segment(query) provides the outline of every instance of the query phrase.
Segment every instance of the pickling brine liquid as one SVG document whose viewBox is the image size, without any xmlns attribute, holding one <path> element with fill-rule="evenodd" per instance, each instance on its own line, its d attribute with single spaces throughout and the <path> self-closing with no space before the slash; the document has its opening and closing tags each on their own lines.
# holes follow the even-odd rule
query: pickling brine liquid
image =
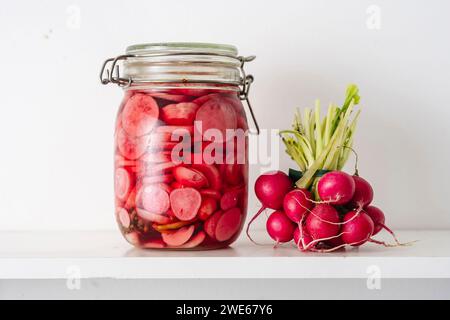
<svg viewBox="0 0 450 320">
<path fill-rule="evenodd" d="M 115 188 L 116 218 L 122 233 L 129 243 L 137 247 L 193 250 L 218 248 L 228 246 L 238 237 L 245 220 L 247 208 L 248 151 L 247 124 L 245 113 L 237 92 L 220 88 L 214 90 L 185 87 L 170 89 L 135 89 L 131 87 L 126 91 L 124 100 L 117 115 L 115 138 Z"/>
</svg>

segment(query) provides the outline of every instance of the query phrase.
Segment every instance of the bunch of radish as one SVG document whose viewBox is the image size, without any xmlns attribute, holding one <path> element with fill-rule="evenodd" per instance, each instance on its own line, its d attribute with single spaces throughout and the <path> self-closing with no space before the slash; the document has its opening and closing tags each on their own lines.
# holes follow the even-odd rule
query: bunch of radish
<svg viewBox="0 0 450 320">
<path fill-rule="evenodd" d="M 245 219 L 247 203 L 247 182 L 248 168 L 246 161 L 240 163 L 236 143 L 233 148 L 226 147 L 229 142 L 225 130 L 247 129 L 244 110 L 236 93 L 217 89 L 198 89 L 182 86 L 178 88 L 163 90 L 139 90 L 129 89 L 117 117 L 116 133 L 115 176 L 116 218 L 124 237 L 133 245 L 144 248 L 207 249 L 226 246 L 236 239 Z M 220 133 L 212 138 L 206 134 L 210 128 Z"/>
<path fill-rule="evenodd" d="M 262 174 L 255 183 L 255 194 L 263 206 L 251 220 L 247 227 L 247 234 L 252 241 L 249 231 L 251 223 L 266 209 L 274 210 L 267 219 L 266 228 L 269 235 L 277 244 L 293 241 L 299 250 L 306 251 L 329 252 L 348 246 L 360 246 L 368 241 L 387 246 L 392 245 L 371 238 L 383 229 L 387 230 L 393 237 L 396 245 L 401 245 L 393 233 L 385 224 L 385 217 L 383 211 L 372 204 L 374 194 L 373 189 L 369 182 L 358 175 L 357 167 L 353 176 L 341 171 L 352 149 L 353 138 L 359 111 L 353 117 L 353 108 L 359 101 L 358 88 L 352 85 L 348 87 L 346 100 L 341 108 L 333 105 L 329 107 L 325 118 L 321 119 L 319 102 L 316 102 L 315 110 L 306 109 L 302 118 L 298 112 L 295 118 L 292 130 L 280 131 L 288 154 L 298 165 L 301 171 L 291 170 L 289 176 L 281 171 L 275 171 Z"/>
</svg>

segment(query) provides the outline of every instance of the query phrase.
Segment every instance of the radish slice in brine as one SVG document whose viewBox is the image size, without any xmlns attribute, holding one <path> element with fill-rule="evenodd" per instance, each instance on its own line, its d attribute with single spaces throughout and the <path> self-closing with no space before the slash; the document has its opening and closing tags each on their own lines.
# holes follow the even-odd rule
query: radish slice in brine
<svg viewBox="0 0 450 320">
<path fill-rule="evenodd" d="M 192 188 L 180 188 L 172 191 L 170 195 L 170 200 L 171 208 L 175 216 L 180 220 L 185 221 L 189 221 L 195 218 L 200 207 L 202 199 L 200 193 L 196 190 Z"/>
<path fill-rule="evenodd" d="M 136 211 L 138 216 L 144 220 L 157 223 L 158 224 L 167 224 L 171 222 L 171 219 L 165 215 L 153 213 L 138 207 L 137 206 Z"/>
<path fill-rule="evenodd" d="M 125 104 L 122 114 L 122 128 L 131 136 L 142 136 L 151 132 L 159 117 L 159 108 L 155 100 L 150 95 L 139 93 L 132 96 Z"/>
<path fill-rule="evenodd" d="M 195 229 L 195 225 L 191 225 L 189 226 L 183 227 L 177 230 L 167 231 L 163 232 L 161 235 L 164 242 L 170 246 L 179 246 L 185 243 L 190 239 L 193 234 Z"/>
<path fill-rule="evenodd" d="M 206 237 L 206 236 L 205 232 L 201 231 L 200 231 L 189 240 L 189 241 L 182 245 L 177 248 L 181 248 L 186 249 L 190 248 L 194 248 L 198 246 L 203 242 Z"/>
<path fill-rule="evenodd" d="M 117 219 L 121 225 L 125 228 L 129 228 L 131 222 L 130 217 L 126 209 L 122 208 L 118 208 L 117 213 Z"/>
<path fill-rule="evenodd" d="M 241 219 L 241 210 L 238 208 L 233 208 L 223 213 L 217 222 L 215 233 L 215 238 L 219 241 L 224 241 L 228 240 L 239 230 Z"/>
<path fill-rule="evenodd" d="M 138 200 L 144 209 L 150 212 L 157 214 L 162 214 L 166 212 L 170 207 L 169 196 L 167 192 L 159 187 L 154 185 L 145 185 L 140 188 L 138 195 Z"/>
<path fill-rule="evenodd" d="M 196 103 L 187 102 L 185 103 L 181 103 L 168 105 L 161 109 L 161 119 L 169 125 L 193 125 L 195 118 L 196 112 L 199 107 Z"/>
<path fill-rule="evenodd" d="M 116 168 L 115 173 L 114 183 L 115 185 L 115 194 L 118 199 L 122 201 L 126 200 L 131 190 L 132 186 L 132 179 L 131 175 L 126 169 L 122 168 Z"/>
</svg>

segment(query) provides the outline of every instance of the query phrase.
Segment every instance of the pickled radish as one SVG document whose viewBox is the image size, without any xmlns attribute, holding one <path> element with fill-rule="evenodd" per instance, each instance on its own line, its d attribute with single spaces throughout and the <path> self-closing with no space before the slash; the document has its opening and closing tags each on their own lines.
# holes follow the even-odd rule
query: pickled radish
<svg viewBox="0 0 450 320">
<path fill-rule="evenodd" d="M 138 193 L 138 200 L 144 209 L 155 214 L 163 214 L 168 210 L 170 206 L 169 197 L 168 193 L 164 190 L 154 185 L 143 185 Z"/>
<path fill-rule="evenodd" d="M 136 203 L 136 188 L 135 186 L 131 192 L 130 192 L 128 197 L 124 205 L 124 208 L 128 210 L 133 209 L 135 207 Z"/>
<path fill-rule="evenodd" d="M 187 221 L 191 220 L 195 218 L 200 207 L 202 199 L 200 194 L 197 190 L 188 187 L 188 188 L 177 189 L 173 190 L 170 194 L 170 202 L 171 208 L 174 214 L 178 219 L 183 221 Z"/>
<path fill-rule="evenodd" d="M 146 249 L 161 249 L 166 247 L 166 244 L 160 239 L 153 239 L 155 240 L 151 240 L 141 243 L 140 247 Z"/>
<path fill-rule="evenodd" d="M 184 244 L 190 239 L 193 234 L 195 229 L 195 228 L 194 224 L 189 226 L 183 227 L 177 230 L 173 230 L 164 232 L 161 235 L 162 239 L 167 245 L 172 246 L 179 246 Z"/>
<path fill-rule="evenodd" d="M 177 247 L 180 248 L 187 249 L 191 248 L 194 248 L 200 245 L 205 240 L 206 236 L 205 232 L 201 231 L 200 230 L 197 234 L 192 237 L 189 241 L 184 244 L 180 246 Z"/>
<path fill-rule="evenodd" d="M 219 200 L 221 199 L 221 193 L 219 191 L 211 189 L 202 189 L 201 188 L 200 193 L 202 196 L 214 198 L 214 199 Z"/>
<path fill-rule="evenodd" d="M 159 117 L 159 108 L 155 100 L 150 96 L 145 94 L 137 93 L 131 97 L 125 104 L 122 114 L 122 128 L 131 136 L 142 136 L 150 132 L 151 132 Z"/>
<path fill-rule="evenodd" d="M 116 141 L 117 147 L 122 155 L 127 159 L 134 160 L 139 158 L 145 152 L 147 147 L 146 142 L 146 137 L 137 138 L 129 137 L 125 131 L 121 128 L 117 131 Z"/>
<path fill-rule="evenodd" d="M 240 227 L 241 217 L 241 210 L 238 208 L 233 208 L 223 213 L 217 222 L 215 233 L 215 237 L 217 241 L 224 241 L 229 240 L 232 236 L 236 234 Z"/>
<path fill-rule="evenodd" d="M 174 176 L 177 181 L 183 185 L 189 187 L 197 188 L 201 188 L 206 186 L 208 185 L 208 181 L 207 179 L 201 172 L 191 168 L 188 168 L 183 166 L 179 166 L 175 168 L 174 167 L 173 174 Z"/>
<path fill-rule="evenodd" d="M 188 134 L 192 135 L 194 131 L 194 127 L 192 126 L 170 125 L 166 125 L 164 126 L 160 126 L 156 128 L 156 132 L 159 133 L 168 133 L 172 135 L 177 135 L 182 136 Z"/>
<path fill-rule="evenodd" d="M 223 194 L 220 201 L 220 206 L 222 210 L 227 210 L 237 206 L 239 202 L 239 194 L 244 191 L 241 189 L 232 189 Z"/>
<path fill-rule="evenodd" d="M 220 190 L 222 186 L 222 183 L 220 173 L 216 166 L 212 164 L 211 165 L 205 164 L 195 164 L 195 163 L 191 165 L 192 168 L 199 171 L 200 172 L 207 178 L 209 187 L 214 190 Z"/>
<path fill-rule="evenodd" d="M 133 182 L 132 179 L 131 175 L 126 169 L 122 168 L 116 168 L 115 173 L 114 184 L 115 182 L 115 194 L 118 199 L 122 201 L 125 201 L 131 191 Z"/>
<path fill-rule="evenodd" d="M 219 220 L 222 215 L 222 211 L 217 211 L 204 222 L 204 230 L 209 237 L 215 240 L 217 240 L 215 234 L 218 220 Z"/>
<path fill-rule="evenodd" d="M 132 245 L 138 247 L 140 246 L 139 234 L 136 232 L 132 232 L 124 234 L 125 239 Z"/>
<path fill-rule="evenodd" d="M 164 183 L 171 183 L 174 179 L 173 175 L 171 174 L 164 174 L 166 175 L 152 176 L 147 176 L 142 179 L 143 184 L 147 184 Z"/>
<path fill-rule="evenodd" d="M 131 222 L 130 217 L 127 210 L 123 208 L 118 208 L 117 213 L 117 218 L 120 223 L 121 226 L 125 228 L 129 228 Z"/>
<path fill-rule="evenodd" d="M 195 120 L 201 123 L 202 127 L 201 133 L 204 140 L 218 142 L 222 142 L 227 140 L 226 133 L 227 130 L 235 130 L 237 127 L 237 118 L 233 107 L 225 101 L 217 99 L 211 99 L 206 102 L 198 109 Z M 216 135 L 213 133 L 219 133 Z"/>
<path fill-rule="evenodd" d="M 150 93 L 150 95 L 156 98 L 174 102 L 182 102 L 187 101 L 190 99 L 187 96 L 179 94 L 172 94 L 161 92 L 154 92 Z"/>
<path fill-rule="evenodd" d="M 226 163 L 228 164 L 224 164 L 224 173 L 226 182 L 231 185 L 237 185 L 241 184 L 243 180 L 242 169 L 243 166 L 239 164 L 235 163 Z"/>
<path fill-rule="evenodd" d="M 165 106 L 161 111 L 161 119 L 169 125 L 193 125 L 195 118 L 196 112 L 199 107 L 197 104 L 190 102 L 182 102 L 184 103 L 173 104 Z"/>
<path fill-rule="evenodd" d="M 202 201 L 201 205 L 199 209 L 198 214 L 199 219 L 204 221 L 208 219 L 217 209 L 217 202 L 214 198 L 205 197 Z"/>
<path fill-rule="evenodd" d="M 153 213 L 141 208 L 137 207 L 136 210 L 137 215 L 145 221 L 154 222 L 158 224 L 169 224 L 172 220 L 167 216 L 160 214 Z"/>
<path fill-rule="evenodd" d="M 141 161 L 151 163 L 156 163 L 171 162 L 171 152 L 169 151 L 162 151 L 158 152 L 150 152 L 143 155 L 140 159 Z"/>
<path fill-rule="evenodd" d="M 170 172 L 174 169 L 177 165 L 171 162 L 167 162 L 163 163 L 155 164 L 153 165 L 144 167 L 144 172 L 146 176 L 149 176 L 158 175 Z"/>
</svg>

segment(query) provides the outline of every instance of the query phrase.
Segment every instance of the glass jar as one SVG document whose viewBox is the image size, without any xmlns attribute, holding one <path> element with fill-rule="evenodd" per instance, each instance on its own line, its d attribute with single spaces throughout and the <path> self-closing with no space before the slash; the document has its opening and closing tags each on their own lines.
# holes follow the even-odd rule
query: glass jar
<svg viewBox="0 0 450 320">
<path fill-rule="evenodd" d="M 254 57 L 239 57 L 235 46 L 197 43 L 166 43 L 128 46 L 126 54 L 105 60 L 100 76 L 103 84 L 114 83 L 122 87 L 125 94 L 117 115 L 115 130 L 115 167 L 114 180 L 116 220 L 125 239 L 134 246 L 142 248 L 190 250 L 214 249 L 228 246 L 238 237 L 246 218 L 248 186 L 248 127 L 245 113 L 241 100 L 248 100 L 248 90 L 253 80 L 252 76 L 246 75 L 243 68 L 246 61 L 252 61 Z M 119 63 L 124 75 L 120 74 Z"/>
</svg>

